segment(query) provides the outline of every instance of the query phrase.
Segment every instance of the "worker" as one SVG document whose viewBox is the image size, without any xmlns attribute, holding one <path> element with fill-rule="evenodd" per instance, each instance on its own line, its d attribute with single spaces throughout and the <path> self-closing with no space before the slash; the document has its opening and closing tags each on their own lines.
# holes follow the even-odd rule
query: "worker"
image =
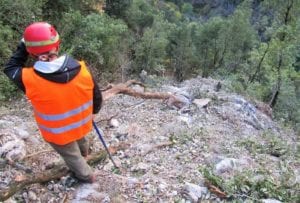
<svg viewBox="0 0 300 203">
<path fill-rule="evenodd" d="M 26 95 L 33 107 L 34 115 L 36 121 L 39 129 L 45 141 L 49 143 L 61 156 L 69 168 L 80 181 L 91 183 L 95 182 L 96 177 L 85 159 L 89 153 L 89 143 L 86 135 L 91 131 L 93 115 L 99 112 L 102 102 L 102 96 L 98 86 L 91 74 L 84 61 L 79 61 L 68 55 L 58 56 L 60 41 L 59 35 L 53 26 L 45 22 L 34 22 L 25 29 L 22 40 L 4 68 L 4 72 Z M 31 67 L 24 67 L 29 56 L 34 59 L 34 65 Z"/>
</svg>

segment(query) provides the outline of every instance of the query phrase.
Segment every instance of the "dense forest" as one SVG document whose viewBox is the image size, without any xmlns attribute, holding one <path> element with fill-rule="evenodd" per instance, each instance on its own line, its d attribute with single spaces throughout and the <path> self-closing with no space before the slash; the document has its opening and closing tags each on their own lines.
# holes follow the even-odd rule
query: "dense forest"
<svg viewBox="0 0 300 203">
<path fill-rule="evenodd" d="M 46 21 L 56 26 L 62 40 L 61 52 L 70 54 L 80 59 L 84 59 L 95 72 L 100 82 L 109 82 L 136 76 L 143 70 L 150 74 L 162 77 L 169 76 L 179 82 L 200 75 L 205 78 L 210 77 L 226 81 L 235 92 L 263 102 L 273 108 L 274 117 L 299 130 L 300 112 L 300 0 L 147 0 L 51 0 L 0 0 L 0 64 L 2 68 L 16 47 L 26 26 L 35 21 Z M 5 101 L 17 95 L 17 90 L 1 71 L 0 76 L 0 100 Z"/>
</svg>

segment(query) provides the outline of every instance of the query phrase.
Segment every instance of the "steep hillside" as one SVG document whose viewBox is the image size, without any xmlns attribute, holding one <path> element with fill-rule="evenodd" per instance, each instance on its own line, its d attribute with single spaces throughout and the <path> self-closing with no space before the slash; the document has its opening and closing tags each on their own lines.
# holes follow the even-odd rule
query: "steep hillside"
<svg viewBox="0 0 300 203">
<path fill-rule="evenodd" d="M 224 83 L 209 79 L 197 78 L 186 81 L 180 84 L 174 84 L 154 78 L 146 78 L 147 83 L 151 88 L 147 91 L 172 92 L 186 100 L 186 106 L 180 109 L 157 100 L 144 100 L 123 95 L 116 96 L 105 103 L 96 120 L 105 133 L 105 139 L 109 145 L 117 145 L 121 143 L 126 143 L 126 149 L 120 150 L 114 156 L 115 162 L 121 166 L 120 170 L 115 169 L 109 160 L 94 167 L 97 177 L 97 182 L 93 184 L 78 184 L 75 179 L 67 176 L 44 184 L 34 184 L 19 192 L 5 202 L 197 202 L 205 199 L 216 202 L 238 200 L 236 199 L 253 201 L 260 200 L 267 202 L 273 201 L 292 202 L 297 201 L 300 181 L 299 154 L 297 150 L 298 138 L 295 132 L 282 127 L 271 119 L 271 111 L 259 103 L 254 103 L 242 96 L 231 93 Z M 4 189 L 9 182 L 27 172 L 38 173 L 46 170 L 50 164 L 61 161 L 59 157 L 41 138 L 31 114 L 31 109 L 29 103 L 23 99 L 1 107 L 0 112 L 0 137 L 1 173 L 0 188 Z M 92 152 L 98 151 L 103 147 L 94 131 L 90 136 Z M 15 164 L 7 164 L 6 159 L 16 160 Z"/>
</svg>

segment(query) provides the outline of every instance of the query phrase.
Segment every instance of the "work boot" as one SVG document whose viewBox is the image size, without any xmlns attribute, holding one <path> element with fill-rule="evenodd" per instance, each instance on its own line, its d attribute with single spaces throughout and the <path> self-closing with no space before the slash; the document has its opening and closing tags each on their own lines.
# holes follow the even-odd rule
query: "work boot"
<svg viewBox="0 0 300 203">
<path fill-rule="evenodd" d="M 90 183 L 92 183 L 96 182 L 96 176 L 93 172 L 92 176 L 91 174 L 88 179 L 82 182 Z"/>
<path fill-rule="evenodd" d="M 81 182 L 86 183 L 91 183 L 91 184 L 95 182 L 96 182 L 96 176 L 97 175 L 94 174 L 90 175 L 87 179 L 83 180 L 84 179 L 79 179 Z"/>
<path fill-rule="evenodd" d="M 97 175 L 93 174 L 89 177 L 89 183 L 93 183 L 96 182 L 96 176 Z"/>
</svg>

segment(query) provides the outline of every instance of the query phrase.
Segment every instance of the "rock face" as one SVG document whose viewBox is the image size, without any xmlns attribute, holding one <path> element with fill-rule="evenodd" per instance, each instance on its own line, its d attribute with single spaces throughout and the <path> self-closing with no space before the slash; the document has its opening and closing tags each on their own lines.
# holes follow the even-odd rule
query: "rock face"
<svg viewBox="0 0 300 203">
<path fill-rule="evenodd" d="M 11 200 L 42 202 L 196 202 L 205 201 L 218 202 L 222 201 L 217 195 L 207 188 L 205 183 L 206 179 L 200 169 L 204 167 L 209 168 L 211 173 L 222 178 L 226 181 L 238 173 L 253 171 L 266 170 L 269 175 L 269 179 L 279 183 L 282 179 L 280 174 L 286 174 L 286 183 L 293 184 L 299 184 L 300 179 L 291 177 L 300 177 L 300 173 L 295 156 L 297 152 L 297 134 L 291 130 L 282 128 L 254 104 L 241 96 L 228 91 L 226 84 L 222 82 L 221 88 L 216 88 L 220 82 L 211 79 L 195 78 L 175 86 L 167 81 L 159 81 L 163 86 L 152 87 L 151 91 L 171 92 L 182 99 L 184 105 L 176 108 L 161 101 L 153 100 L 144 100 L 123 95 L 117 95 L 104 105 L 96 119 L 104 121 L 99 123 L 104 133 L 104 138 L 109 146 L 116 146 L 126 144 L 125 148 L 116 152 L 113 159 L 122 167 L 115 169 L 109 159 L 104 165 L 93 166 L 97 177 L 96 183 L 91 185 L 82 185 L 71 179 L 65 177 L 60 180 L 55 180 L 44 185 L 34 185 L 16 194 Z M 27 171 L 12 165 L 7 165 L 7 159 L 11 159 L 27 168 L 31 168 L 33 173 L 45 170 L 50 164 L 61 159 L 40 136 L 31 112 L 30 105 L 24 100 L 11 104 L 14 111 L 2 108 L 0 114 L 0 147 L 1 160 L 0 187 L 6 187 L 8 183 Z M 92 151 L 97 151 L 104 148 L 94 131 L 89 136 Z M 270 197 L 269 200 L 276 201 L 276 198 Z M 290 170 L 290 176 L 285 173 Z"/>
</svg>

